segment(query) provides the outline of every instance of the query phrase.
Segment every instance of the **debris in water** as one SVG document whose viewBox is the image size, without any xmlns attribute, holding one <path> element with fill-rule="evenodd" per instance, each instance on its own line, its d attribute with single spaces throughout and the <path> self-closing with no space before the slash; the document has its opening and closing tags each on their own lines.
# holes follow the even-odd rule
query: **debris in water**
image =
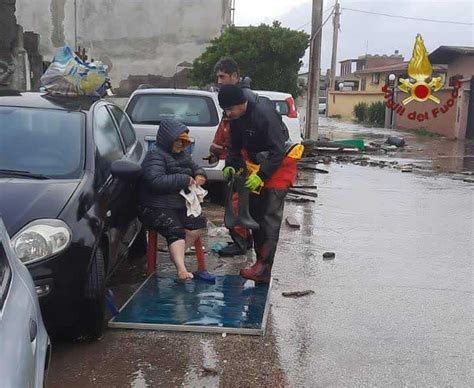
<svg viewBox="0 0 474 388">
<path fill-rule="evenodd" d="M 405 142 L 404 138 L 401 137 L 391 136 L 386 140 L 386 144 L 398 147 L 404 147 L 406 143 Z"/>
<path fill-rule="evenodd" d="M 307 198 L 300 196 L 289 195 L 284 199 L 288 202 L 297 203 L 313 203 L 316 201 L 313 199 Z"/>
<path fill-rule="evenodd" d="M 413 172 L 413 169 L 410 167 L 403 167 L 401 170 L 401 172 L 405 173 L 408 172 Z"/>
<path fill-rule="evenodd" d="M 298 195 L 307 196 L 317 198 L 318 196 L 318 194 L 316 193 L 304 190 L 299 190 L 291 188 L 289 188 L 288 191 L 290 193 Z"/>
<path fill-rule="evenodd" d="M 297 298 L 316 293 L 312 290 L 304 290 L 302 291 L 283 292 L 282 291 L 282 296 L 287 297 Z"/>
<path fill-rule="evenodd" d="M 323 259 L 328 260 L 334 259 L 335 257 L 335 253 L 333 252 L 327 252 L 323 253 Z"/>
<path fill-rule="evenodd" d="M 292 188 L 301 189 L 299 188 L 304 189 L 317 189 L 317 186 L 315 185 L 293 185 Z"/>
<path fill-rule="evenodd" d="M 474 183 L 474 178 L 464 178 L 463 181 L 469 183 Z"/>
<path fill-rule="evenodd" d="M 312 171 L 325 174 L 326 174 L 330 173 L 326 170 L 315 167 L 304 165 L 300 165 L 299 164 L 298 169 L 305 171 Z"/>
<path fill-rule="evenodd" d="M 299 229 L 301 225 L 300 224 L 297 219 L 293 216 L 289 216 L 287 217 L 286 218 L 286 222 L 290 227 Z"/>
<path fill-rule="evenodd" d="M 202 375 L 207 376 L 217 376 L 218 374 L 217 370 L 216 369 L 203 366 L 202 369 Z"/>
<path fill-rule="evenodd" d="M 211 247 L 211 249 L 212 251 L 217 253 L 218 252 L 222 249 L 228 246 L 228 243 L 226 242 L 215 242 Z"/>
</svg>

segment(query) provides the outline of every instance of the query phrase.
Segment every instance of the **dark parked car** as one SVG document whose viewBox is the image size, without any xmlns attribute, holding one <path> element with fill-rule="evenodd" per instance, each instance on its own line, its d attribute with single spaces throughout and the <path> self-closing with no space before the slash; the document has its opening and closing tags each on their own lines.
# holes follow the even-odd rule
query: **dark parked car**
<svg viewBox="0 0 474 388">
<path fill-rule="evenodd" d="M 102 100 L 94 101 L 89 98 L 64 98 L 52 97 L 39 93 L 0 93 L 0 211 L 18 257 L 28 268 L 33 278 L 48 331 L 60 332 L 69 336 L 82 335 L 98 336 L 102 333 L 104 320 L 105 283 L 107 276 L 125 254 L 138 234 L 141 226 L 136 218 L 134 180 L 145 153 L 126 114 L 117 106 Z"/>
</svg>

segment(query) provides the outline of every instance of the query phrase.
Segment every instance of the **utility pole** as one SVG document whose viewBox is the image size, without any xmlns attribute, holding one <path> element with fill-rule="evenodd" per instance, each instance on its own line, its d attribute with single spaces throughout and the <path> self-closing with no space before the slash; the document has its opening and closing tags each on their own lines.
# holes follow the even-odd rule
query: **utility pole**
<svg viewBox="0 0 474 388">
<path fill-rule="evenodd" d="M 340 5 L 338 0 L 336 0 L 333 21 L 333 32 L 332 55 L 331 63 L 330 84 L 330 90 L 335 90 L 336 80 L 336 72 L 337 54 L 338 34 L 340 26 Z"/>
<path fill-rule="evenodd" d="M 312 22 L 310 46 L 309 68 L 308 81 L 308 90 L 307 103 L 306 118 L 305 139 L 317 139 L 318 135 L 319 96 L 320 73 L 321 51 L 322 22 L 323 4 L 323 0 L 313 0 L 312 5 Z"/>
<path fill-rule="evenodd" d="M 235 24 L 235 0 L 231 0 L 230 4 L 231 16 L 231 25 L 234 26 Z"/>
</svg>

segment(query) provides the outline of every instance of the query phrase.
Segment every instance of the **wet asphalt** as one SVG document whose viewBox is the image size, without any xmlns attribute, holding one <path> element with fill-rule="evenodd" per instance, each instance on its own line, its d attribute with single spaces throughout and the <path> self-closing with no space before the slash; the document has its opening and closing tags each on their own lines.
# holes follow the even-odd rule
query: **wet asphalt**
<svg viewBox="0 0 474 388">
<path fill-rule="evenodd" d="M 284 214 L 294 216 L 301 224 L 301 229 L 293 229 L 284 223 L 273 273 L 274 279 L 267 333 L 264 337 L 158 332 L 110 329 L 97 342 L 55 343 L 49 379 L 49 387 L 123 387 L 190 386 L 202 387 L 267 386 L 315 387 L 340 386 L 444 386 L 462 387 L 474 385 L 472 350 L 473 330 L 474 184 L 464 181 L 474 169 L 474 148 L 472 143 L 422 138 L 405 134 L 408 145 L 406 151 L 368 156 L 378 160 L 394 160 L 415 166 L 412 173 L 404 173 L 399 169 L 333 163 L 323 166 L 330 174 L 301 173 L 299 183 L 318 185 L 316 202 L 303 204 L 287 203 Z M 144 280 L 145 258 L 126 259 L 109 283 L 121 305 Z M 367 140 L 382 141 L 389 132 L 323 119 L 322 133 L 332 138 L 362 137 Z M 209 269 L 218 274 L 235 274 L 252 260 L 252 256 L 222 259 L 210 254 L 208 258 Z M 207 217 L 216 224 L 222 224 L 222 208 L 208 203 L 205 209 Z M 314 290 L 314 294 L 295 299 L 282 297 L 282 291 Z M 163 273 L 173 273 L 165 253 L 160 253 L 159 267 Z M 226 238 L 215 237 L 204 240 L 207 246 Z M 336 252 L 333 260 L 322 259 L 325 251 Z M 187 260 L 192 268 L 194 260 L 190 255 Z"/>
</svg>

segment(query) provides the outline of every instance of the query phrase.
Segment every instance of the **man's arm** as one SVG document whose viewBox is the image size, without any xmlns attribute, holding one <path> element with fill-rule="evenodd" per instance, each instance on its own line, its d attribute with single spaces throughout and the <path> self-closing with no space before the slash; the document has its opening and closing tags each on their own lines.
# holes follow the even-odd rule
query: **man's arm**
<svg viewBox="0 0 474 388">
<path fill-rule="evenodd" d="M 229 129 L 230 125 L 230 121 L 224 117 L 223 117 L 217 129 L 212 143 L 210 147 L 210 154 L 215 156 L 218 159 L 224 159 L 227 155 L 229 145 L 230 141 L 230 131 Z"/>
<path fill-rule="evenodd" d="M 240 169 L 240 168 L 244 167 L 244 164 L 241 153 L 242 147 L 242 143 L 243 141 L 241 132 L 238 126 L 235 122 L 231 121 L 230 124 L 230 143 L 228 151 L 229 151 L 226 160 L 226 167 L 232 167 L 236 170 Z"/>
<path fill-rule="evenodd" d="M 263 109 L 258 113 L 256 112 L 258 116 L 256 118 L 259 132 L 260 130 L 265 134 L 266 144 L 266 151 L 268 151 L 268 156 L 261 164 L 258 174 L 263 181 L 269 179 L 280 166 L 285 156 L 285 138 L 280 118 L 275 111 L 268 109 Z"/>
</svg>

